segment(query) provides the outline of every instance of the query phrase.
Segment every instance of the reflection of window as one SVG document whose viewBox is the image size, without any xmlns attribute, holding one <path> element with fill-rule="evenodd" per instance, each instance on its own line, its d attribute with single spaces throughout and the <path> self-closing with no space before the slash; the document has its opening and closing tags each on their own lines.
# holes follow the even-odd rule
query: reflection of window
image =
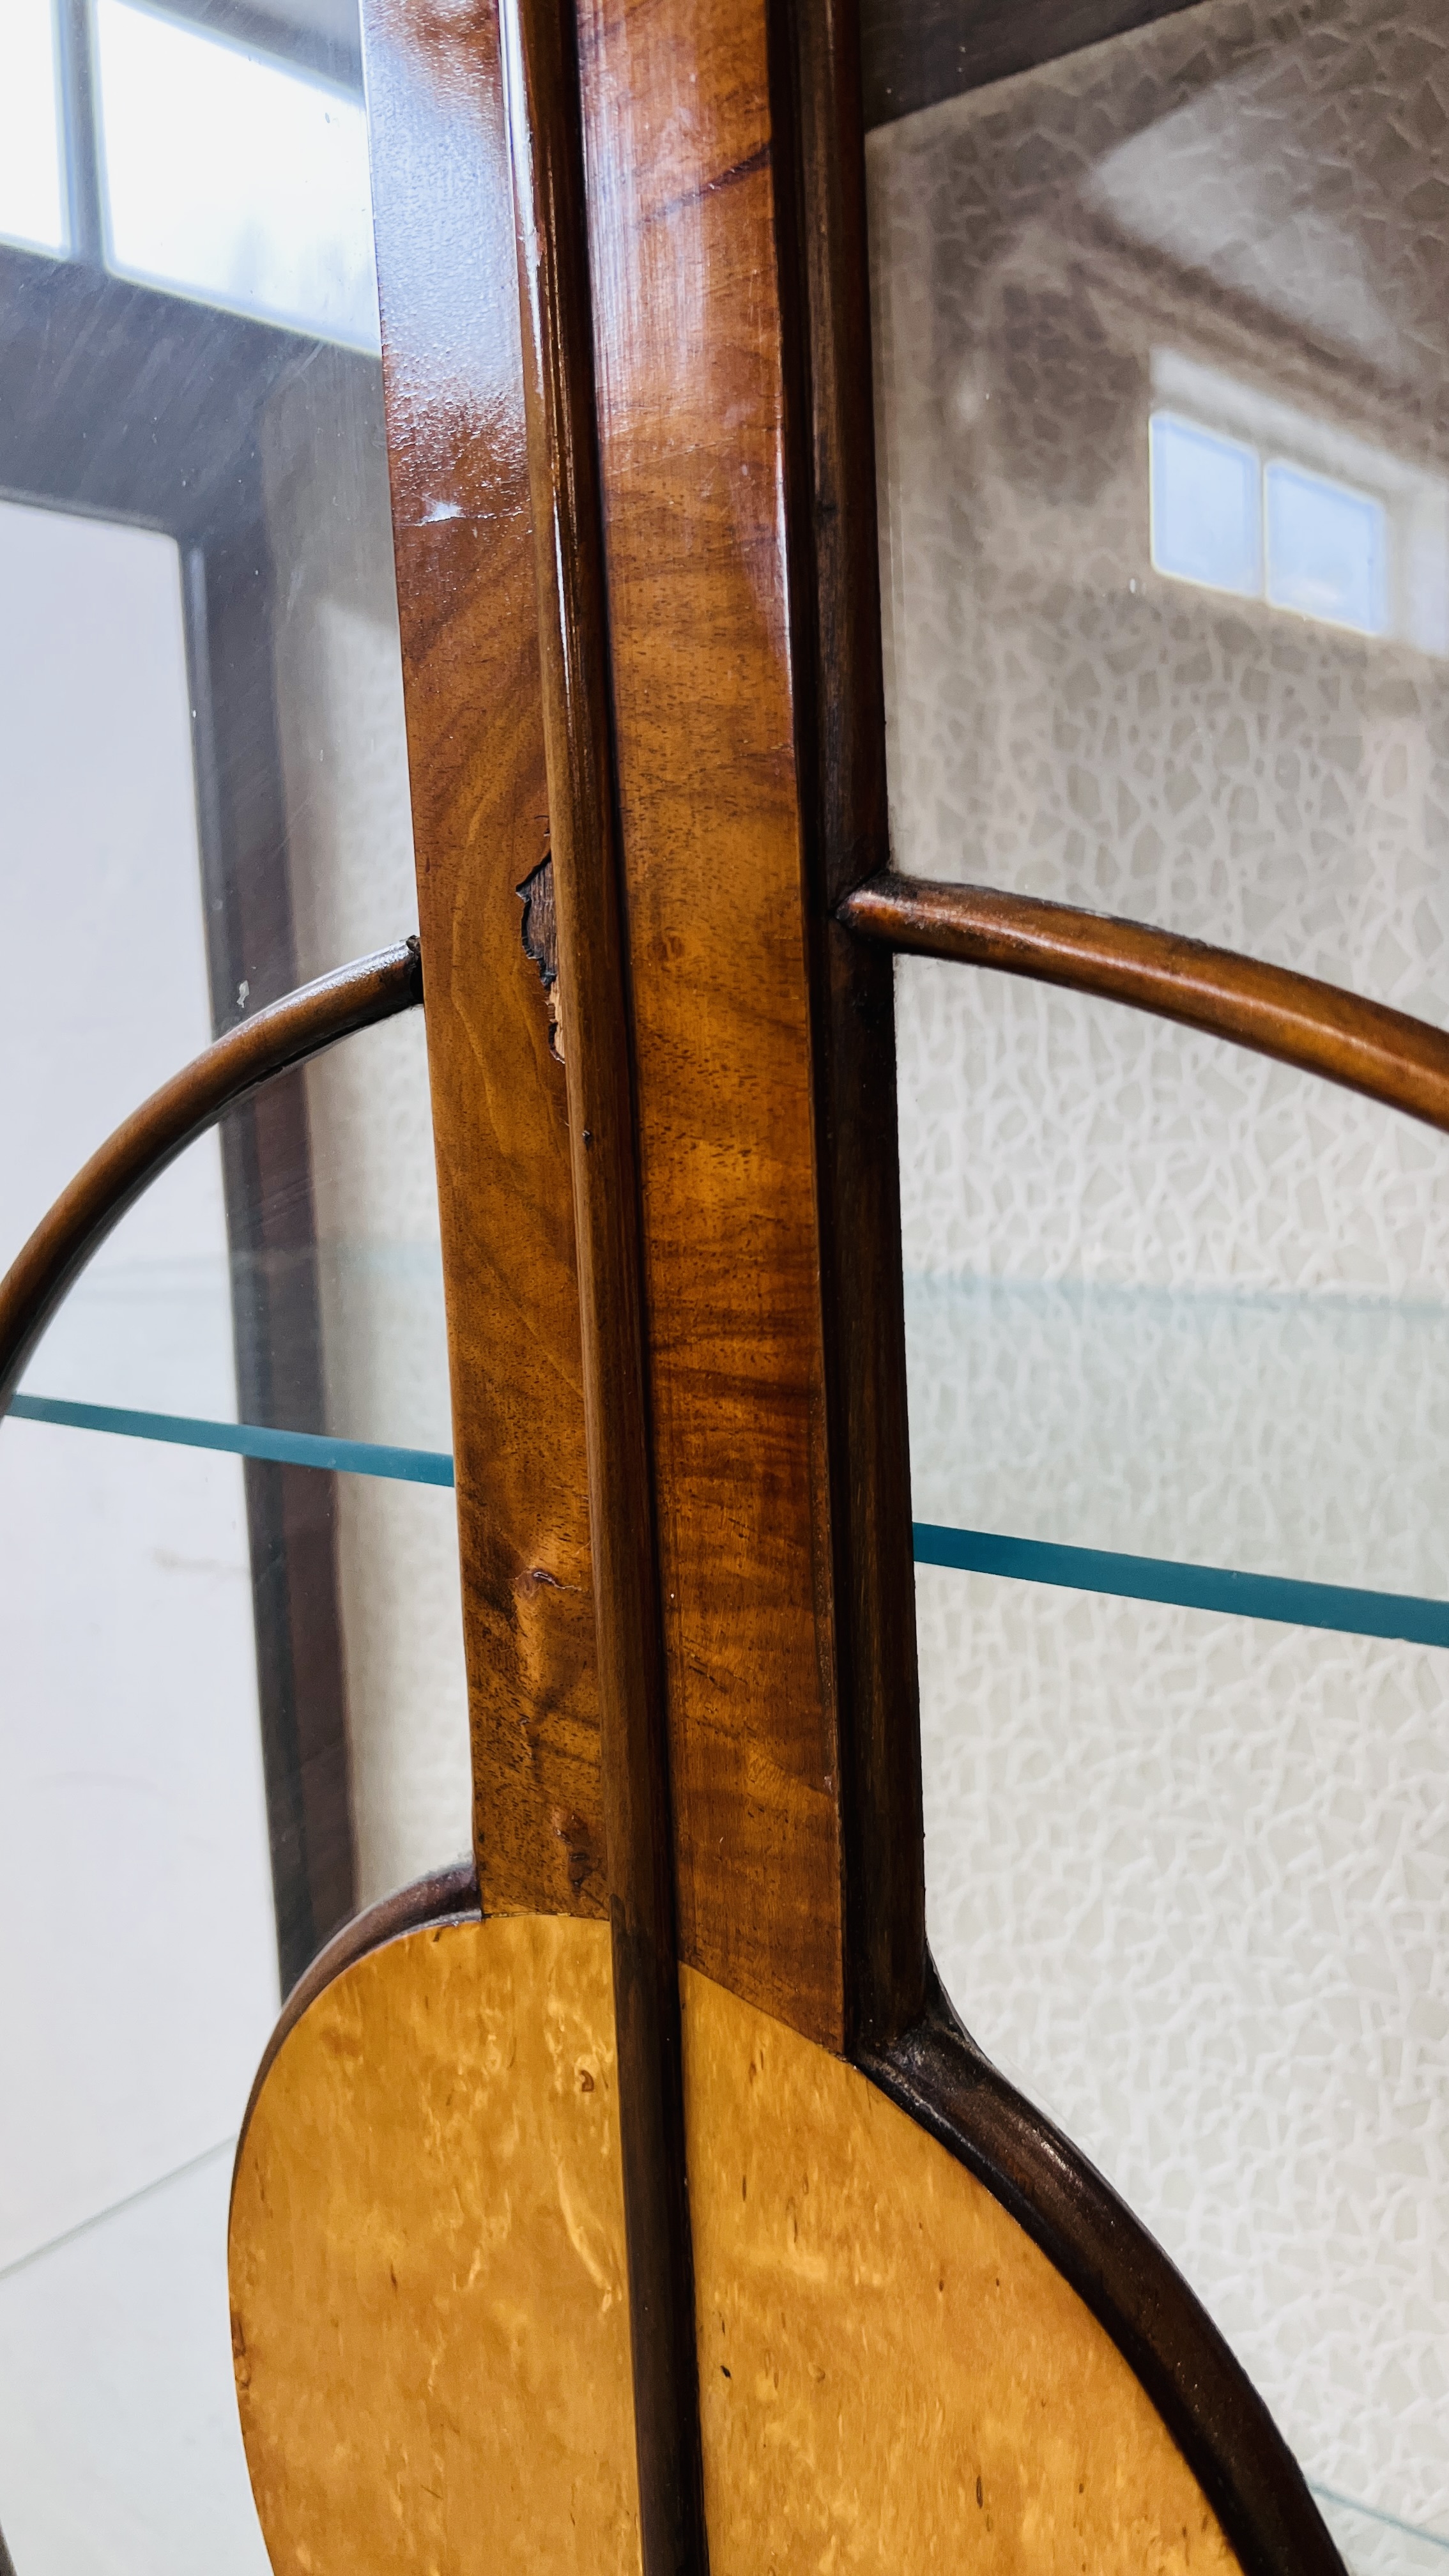
<svg viewBox="0 0 1449 2576">
<path fill-rule="evenodd" d="M 1383 633 L 1386 623 L 1387 515 L 1383 501 L 1279 458 L 1265 463 L 1253 447 L 1172 413 L 1157 412 L 1150 422 L 1152 562 L 1157 571 L 1204 586 L 1268 600 L 1271 604 L 1368 634 Z"/>
<path fill-rule="evenodd" d="M 363 345 L 376 342 L 365 119 L 362 104 L 345 93 L 126 0 L 98 0 L 96 21 L 110 260 L 117 272 L 198 291 L 210 301 L 259 312 Z"/>
<path fill-rule="evenodd" d="M 64 49 L 58 0 L 0 0 L 0 237 L 32 250 L 65 251 L 126 276 L 353 345 L 377 349 L 365 110 L 359 96 L 290 62 L 211 33 L 137 0 L 67 0 Z M 99 182 L 100 205 L 81 241 L 69 239 L 66 199 L 73 184 L 81 207 Z M 63 142 L 62 93 L 73 129 Z M 92 96 L 100 135 L 88 126 Z"/>
<path fill-rule="evenodd" d="M 1167 412 L 1155 413 L 1150 424 L 1152 561 L 1159 571 L 1212 588 L 1256 596 L 1263 590 L 1259 459 L 1254 449 Z"/>
<path fill-rule="evenodd" d="M 1159 573 L 1268 604 L 1361 634 L 1398 636 L 1438 655 L 1449 651 L 1449 490 L 1441 479 L 1336 427 L 1187 359 L 1160 350 L 1153 357 L 1154 408 L 1149 428 L 1151 561 Z"/>
<path fill-rule="evenodd" d="M 0 12 L 0 236 L 47 251 L 61 251 L 66 245 L 65 194 L 61 144 L 56 36 L 51 0 L 4 0 Z"/>
<path fill-rule="evenodd" d="M 1265 471 L 1266 591 L 1270 603 L 1375 635 L 1384 631 L 1386 620 L 1387 517 L 1383 501 L 1276 459 Z"/>
</svg>

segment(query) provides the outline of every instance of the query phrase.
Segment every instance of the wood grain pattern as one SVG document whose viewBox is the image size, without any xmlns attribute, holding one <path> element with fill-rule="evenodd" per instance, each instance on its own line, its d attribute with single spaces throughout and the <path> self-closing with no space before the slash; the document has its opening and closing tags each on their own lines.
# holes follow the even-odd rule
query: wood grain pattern
<svg viewBox="0 0 1449 2576">
<path fill-rule="evenodd" d="M 563 1068 L 550 1051 L 548 1001 L 522 944 L 522 884 L 546 855 L 548 827 L 513 222 L 495 11 L 487 4 L 461 12 L 428 0 L 368 0 L 366 32 L 389 448 L 423 948 L 429 977 L 428 1037 L 448 1304 L 466 1648 L 473 1722 L 477 1852 L 486 1909 L 604 1910 L 597 1693 L 577 1295 Z"/>
<path fill-rule="evenodd" d="M 471 1856 L 407 1883 L 352 1915 L 320 1950 L 286 1996 L 254 2078 L 242 2124 L 243 2132 L 277 2053 L 309 2006 L 335 1979 L 375 1949 L 410 1932 L 440 1923 L 482 1918 L 476 1868 Z"/>
<path fill-rule="evenodd" d="M 318 1993 L 284 2041 L 256 2097 L 238 2154 L 229 2231 L 233 2340 L 243 2432 L 258 2510 L 274 2568 L 317 2576 L 485 2576 L 509 2566 L 548 2576 L 639 2576 L 609 1938 L 602 1924 L 519 1915 L 418 1929 L 368 1953 Z"/>
<path fill-rule="evenodd" d="M 646 2576 L 702 2576 L 707 2564 L 699 2451 L 691 2251 L 686 2194 L 665 1693 L 650 1434 L 629 1002 L 611 738 L 607 611 L 596 461 L 590 301 L 573 13 L 554 0 L 501 0 L 505 92 L 517 216 L 525 394 L 536 549 L 544 725 L 549 781 L 559 984 L 564 1014 L 598 1653 L 605 1848 L 612 1940 L 642 2546 Z"/>
<path fill-rule="evenodd" d="M 1336 986 L 1155 927 L 984 887 L 913 879 L 887 871 L 848 896 L 838 908 L 844 926 L 897 951 L 982 966 L 1122 1003 L 1224 1039 L 1396 1108 L 1440 1130 L 1449 1130 L 1449 1033 Z"/>
<path fill-rule="evenodd" d="M 691 2201 L 695 2215 L 705 2473 L 714 2576 L 756 2576 L 761 2567 L 828 2567 L 846 2576 L 966 2566 L 1011 2576 L 1229 2576 L 1236 2563 L 1209 2504 L 1126 2363 L 1079 2299 L 996 2199 L 861 2074 L 688 1969 L 682 1976 Z"/>
<path fill-rule="evenodd" d="M 580 19 L 601 468 L 607 543 L 618 781 L 627 897 L 682 1956 L 838 2047 L 845 2027 L 833 1596 L 816 1186 L 810 993 L 782 511 L 785 429 L 768 48 L 760 1 L 585 0 Z"/>
</svg>

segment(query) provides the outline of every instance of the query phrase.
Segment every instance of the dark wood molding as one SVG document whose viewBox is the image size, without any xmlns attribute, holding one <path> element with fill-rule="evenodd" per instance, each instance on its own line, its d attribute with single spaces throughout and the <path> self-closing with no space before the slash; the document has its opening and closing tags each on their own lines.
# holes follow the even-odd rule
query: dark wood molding
<svg viewBox="0 0 1449 2576">
<path fill-rule="evenodd" d="M 257 518 L 185 549 L 183 572 L 203 897 L 213 1030 L 227 1032 L 254 1005 L 296 985 L 297 969 L 287 807 L 275 710 L 273 560 L 257 492 Z M 284 1991 L 356 1902 L 347 1694 L 336 1549 L 336 1481 L 329 1471 L 249 1459 L 244 1463 L 262 1741 L 281 1977 Z M 238 1105 L 220 1121 L 238 1404 L 242 1420 L 324 1431 L 325 1383 L 308 1090 L 299 1068 Z"/>
<path fill-rule="evenodd" d="M 1149 24 L 1196 4 L 1194 0 L 862 0 L 862 48 L 866 126 L 871 129 L 937 103 Z"/>
<path fill-rule="evenodd" d="M 1246 2576 L 1345 2576 L 1343 2563 L 1293 2455 L 1243 2368 L 1177 2268 L 1086 2157 L 991 2065 L 966 2032 L 933 1975 L 926 2012 L 915 2028 L 882 2049 L 863 2049 L 857 2061 L 887 2096 L 938 2139 L 1006 2208 L 1075 2290 L 1126 2359 L 1201 2483 Z"/>
<path fill-rule="evenodd" d="M 80 1271 L 140 1194 L 204 1129 L 267 1082 L 358 1030 L 417 1006 L 423 998 L 419 943 L 412 939 L 325 975 L 243 1021 L 171 1078 L 121 1124 L 67 1185 L 0 1281 L 0 1414 L 4 1411 L 41 1333 Z"/>
<path fill-rule="evenodd" d="M 843 899 L 836 917 L 852 932 L 894 951 L 981 966 L 1125 1004 L 1242 1046 L 1449 1131 L 1449 1035 L 1420 1020 L 1325 982 L 1145 924 L 983 887 L 913 879 L 886 872 Z"/>
<path fill-rule="evenodd" d="M 847 892 L 887 863 L 888 839 L 859 49 L 854 0 L 782 0 L 772 19 L 772 78 L 786 411 L 797 762 L 807 852 L 816 1088 L 817 1172 L 836 1625 L 847 2045 L 888 2036 L 916 2019 L 924 1994 L 924 1860 L 900 1232 L 893 977 L 890 959 L 843 935 L 830 916 Z"/>
<path fill-rule="evenodd" d="M 257 1654 L 257 1686 L 280 1980 L 284 1992 L 356 1903 L 356 1874 L 351 1761 L 336 1546 L 336 1475 L 319 1468 L 247 1458 L 242 1461 Z"/>
<path fill-rule="evenodd" d="M 318 1996 L 355 1964 L 386 1944 L 429 1927 L 482 1919 L 476 1866 L 471 1857 L 432 1872 L 392 1892 L 354 1915 L 331 1937 L 288 1992 L 253 2079 L 238 2137 L 236 2155 L 239 2161 L 251 2117 L 272 2064 L 292 2030 Z"/>
<path fill-rule="evenodd" d="M 703 2576 L 707 2567 L 684 2122 L 665 1688 L 650 1425 L 632 1043 L 611 722 L 606 587 L 595 431 L 591 300 L 572 0 L 501 0 L 504 84 L 517 225 L 524 384 L 537 573 L 560 1019 L 567 1074 L 598 1658 L 605 1853 L 610 1910 L 643 2576 Z"/>
</svg>

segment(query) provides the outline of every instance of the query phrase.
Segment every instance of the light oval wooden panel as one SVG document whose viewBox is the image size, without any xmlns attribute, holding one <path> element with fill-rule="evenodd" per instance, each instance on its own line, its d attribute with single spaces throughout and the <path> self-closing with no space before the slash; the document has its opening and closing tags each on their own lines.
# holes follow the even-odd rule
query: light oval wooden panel
<svg viewBox="0 0 1449 2576">
<path fill-rule="evenodd" d="M 973 2176 L 854 2069 L 688 1967 L 682 1971 L 686 2122 L 694 2237 L 705 2481 L 712 2576 L 826 2568 L 832 2576 L 906 2576 L 958 2565 L 1004 2576 L 1230 2576 L 1238 2565 L 1199 2486 L 1121 2354 L 1046 2258 Z"/>
<path fill-rule="evenodd" d="M 229 2231 L 233 2334 L 242 2428 L 262 2527 L 277 2576 L 490 2575 L 516 2565 L 534 2576 L 636 2576 L 640 2568 L 609 1928 L 586 1920 L 518 1916 L 425 1927 L 366 1955 L 321 1992 L 286 2038 L 263 2081 L 239 2150 Z"/>
</svg>

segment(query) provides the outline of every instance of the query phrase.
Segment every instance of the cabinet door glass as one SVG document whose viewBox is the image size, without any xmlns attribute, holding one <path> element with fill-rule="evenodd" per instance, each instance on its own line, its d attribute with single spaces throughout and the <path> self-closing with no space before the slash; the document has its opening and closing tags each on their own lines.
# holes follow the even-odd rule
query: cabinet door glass
<svg viewBox="0 0 1449 2576">
<path fill-rule="evenodd" d="M 423 1015 L 365 1032 L 267 1089 L 191 1147 L 123 1220 L 39 1343 L 0 1439 L 0 1935 L 5 1957 L 0 2163 L 0 2533 L 20 2576 L 265 2570 L 236 2424 L 224 2274 L 229 2163 L 252 2075 L 283 1992 L 355 1908 L 469 1848 L 470 1778 L 436 1189 Z M 0 1035 L 0 1268 L 120 1118 L 217 1035 L 308 978 L 411 933 L 417 916 L 369 223 L 359 33 L 349 0 L 278 0 L 264 12 L 18 0 L 0 11 Z"/>
<path fill-rule="evenodd" d="M 1271 2404 L 1359 2567 L 1429 2567 L 1449 2544 L 1443 2401 L 1449 2363 L 1449 1837 L 1442 1769 L 1449 1714 L 1449 1140 L 1285 1070 L 1109 1005 L 970 970 L 902 960 L 897 971 L 904 1245 L 923 1686 L 930 1937 L 972 2030 L 1109 2172 L 1203 2295 Z M 1057 36 L 1000 12 L 912 13 L 880 0 L 866 11 L 867 150 L 893 862 L 899 867 L 1144 919 L 1346 985 L 1444 1025 L 1449 1009 L 1449 450 L 1445 434 L 1449 38 L 1432 9 L 1377 0 L 1212 0 L 1098 44 L 1090 11 Z"/>
</svg>

